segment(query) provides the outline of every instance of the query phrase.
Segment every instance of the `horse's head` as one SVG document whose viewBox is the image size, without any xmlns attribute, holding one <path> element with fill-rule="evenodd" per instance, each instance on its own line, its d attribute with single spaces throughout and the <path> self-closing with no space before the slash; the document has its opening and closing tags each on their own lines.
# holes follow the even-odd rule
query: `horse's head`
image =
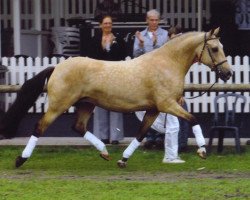
<svg viewBox="0 0 250 200">
<path fill-rule="evenodd" d="M 210 67 L 212 71 L 215 71 L 219 78 L 220 78 L 225 81 L 227 81 L 232 75 L 232 71 L 230 66 L 228 63 L 223 50 L 223 46 L 220 42 L 218 37 L 217 36 L 219 32 L 219 28 L 210 31 L 206 33 L 205 32 L 203 46 L 201 51 L 198 56 L 198 62 L 201 62 L 206 65 Z"/>
</svg>

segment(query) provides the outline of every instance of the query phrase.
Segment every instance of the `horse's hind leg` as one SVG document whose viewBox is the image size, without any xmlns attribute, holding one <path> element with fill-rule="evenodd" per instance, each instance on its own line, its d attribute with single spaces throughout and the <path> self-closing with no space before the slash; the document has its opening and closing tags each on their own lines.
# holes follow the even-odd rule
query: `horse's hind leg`
<svg viewBox="0 0 250 200">
<path fill-rule="evenodd" d="M 197 120 L 193 115 L 189 113 L 184 109 L 176 102 L 171 104 L 171 107 L 166 108 L 165 105 L 163 105 L 159 106 L 159 110 L 162 112 L 168 112 L 171 114 L 189 121 L 192 127 L 192 130 L 196 140 L 196 142 L 199 147 L 198 151 L 197 152 L 200 157 L 204 159 L 206 158 L 205 140 L 203 135 L 202 130 Z"/>
<path fill-rule="evenodd" d="M 131 157 L 134 152 L 140 145 L 143 139 L 145 138 L 146 134 L 153 123 L 159 114 L 159 112 L 155 110 L 149 110 L 151 111 L 147 111 L 144 117 L 141 125 L 137 133 L 137 135 L 136 137 L 129 145 L 125 150 L 123 153 L 123 157 L 122 160 L 118 160 L 117 165 L 121 168 L 127 167 L 126 166 L 127 162 L 129 158 L 130 157 Z"/>
<path fill-rule="evenodd" d="M 101 151 L 100 155 L 103 159 L 108 160 L 110 160 L 110 158 L 108 154 L 108 152 L 104 143 L 94 135 L 91 132 L 87 131 L 87 125 L 90 117 L 95 107 L 95 105 L 91 103 L 85 102 L 81 102 L 81 101 L 76 104 L 77 118 L 77 120 L 73 128 L 75 131 L 83 135 L 85 139 L 95 146 L 97 150 Z"/>
<path fill-rule="evenodd" d="M 48 110 L 39 121 L 36 127 L 25 148 L 22 153 L 22 155 L 17 157 L 16 159 L 16 163 L 15 164 L 17 168 L 21 166 L 31 155 L 37 143 L 38 139 L 45 131 L 52 122 L 61 114 L 70 107 L 73 103 L 68 102 L 68 104 L 66 104 L 66 103 L 56 107 L 50 104 Z M 57 104 L 52 104 L 55 105 Z"/>
</svg>

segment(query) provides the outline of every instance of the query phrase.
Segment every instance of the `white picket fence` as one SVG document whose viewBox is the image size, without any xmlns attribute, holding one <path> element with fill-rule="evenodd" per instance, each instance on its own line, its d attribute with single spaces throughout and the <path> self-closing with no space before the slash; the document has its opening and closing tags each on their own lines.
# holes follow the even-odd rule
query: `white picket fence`
<svg viewBox="0 0 250 200">
<path fill-rule="evenodd" d="M 64 58 L 55 58 L 55 57 L 50 59 L 46 57 L 44 58 L 29 58 L 25 59 L 21 57 L 21 58 L 17 59 L 13 57 L 9 58 L 4 57 L 3 59 L 2 57 L 2 65 L 7 66 L 8 70 L 8 72 L 6 72 L 4 76 L 0 76 L 0 82 L 1 84 L 10 85 L 21 85 L 27 80 L 33 77 L 41 71 L 50 66 L 54 66 L 58 63 L 64 60 Z M 38 99 L 35 104 L 29 111 L 29 112 L 40 113 L 46 111 L 48 106 L 46 93 L 42 93 Z M 2 110 L 7 111 L 14 101 L 16 97 L 16 93 L 4 93 L 0 94 L 0 106 Z M 71 107 L 68 112 L 74 112 L 74 108 L 72 107 Z"/>
<path fill-rule="evenodd" d="M 200 94 L 199 92 L 186 92 L 185 95 L 188 106 L 189 110 L 194 113 L 214 113 L 214 105 L 213 101 L 215 96 L 226 92 L 210 92 L 206 93 L 200 97 L 193 99 L 187 99 L 192 96 L 196 96 Z M 250 84 L 250 65 L 248 56 L 241 57 L 237 56 L 233 58 L 230 56 L 228 56 L 227 59 L 232 68 L 234 72 L 233 77 L 226 82 L 230 84 Z M 215 73 L 210 70 L 207 66 L 195 64 L 193 64 L 186 76 L 185 81 L 186 84 L 192 83 L 195 84 L 213 84 L 216 80 Z M 245 108 L 243 112 L 248 114 L 250 110 L 250 103 L 249 92 L 235 92 L 246 96 L 247 102 Z M 220 100 L 219 105 L 219 112 L 224 112 L 224 102 Z M 236 112 L 242 112 L 240 104 L 236 108 Z M 218 84 L 226 84 L 222 80 L 218 80 Z"/>
<path fill-rule="evenodd" d="M 178 24 L 185 28 L 192 29 L 197 29 L 197 24 L 198 0 L 132 0 L 134 1 L 113 0 L 116 2 L 120 2 L 123 13 L 128 14 L 141 14 L 146 13 L 146 11 L 154 8 L 160 11 L 165 19 L 169 24 Z M 56 0 L 41 0 L 41 22 L 43 30 L 49 30 L 55 19 L 57 15 L 62 19 L 66 20 L 70 18 L 78 17 L 87 18 L 93 18 L 95 9 L 97 4 L 101 0 L 60 0 L 58 5 Z M 35 24 L 34 9 L 35 2 L 39 3 L 39 1 L 29 0 L 21 0 L 21 28 L 24 30 L 34 29 Z M 8 28 L 13 27 L 13 0 L 0 0 L 1 9 L 0 16 L 1 24 L 4 26 L 1 28 Z M 210 19 L 210 0 L 203 0 L 203 8 L 202 13 L 204 21 L 208 23 Z"/>
<path fill-rule="evenodd" d="M 2 65 L 6 65 L 9 71 L 4 74 L 0 75 L 0 84 L 11 85 L 22 85 L 24 81 L 31 78 L 39 72 L 49 66 L 55 66 L 59 62 L 65 59 L 63 58 L 54 58 L 50 59 L 46 57 L 44 58 L 38 58 L 34 59 L 30 58 L 26 59 L 22 58 L 17 59 L 13 57 L 9 58 L 4 57 L 6 58 L 2 58 Z M 207 93 L 200 97 L 193 99 L 187 99 L 192 96 L 195 96 L 199 94 L 199 92 L 186 92 L 185 95 L 186 99 L 188 106 L 189 110 L 194 113 L 214 113 L 213 100 L 216 95 L 224 92 L 211 92 Z M 229 56 L 227 58 L 232 67 L 234 73 L 233 77 L 227 83 L 245 84 L 249 84 L 250 80 L 250 66 L 249 57 L 246 56 L 242 58 L 238 56 L 233 58 Z M 215 81 L 215 73 L 210 70 L 207 66 L 195 64 L 193 64 L 186 76 L 185 83 L 188 84 L 207 84 L 207 83 L 212 85 Z M 9 107 L 14 101 L 16 97 L 16 93 L 2 93 L 0 96 L 0 106 L 5 112 Z M 47 101 L 46 94 L 42 94 L 36 102 L 29 112 L 34 112 L 38 113 L 46 111 L 47 107 Z M 247 97 L 247 103 L 244 112 L 249 114 L 250 108 L 250 103 L 249 92 L 245 92 L 241 94 Z M 224 112 L 224 108 L 221 103 L 221 105 L 219 108 L 220 112 Z M 242 112 L 241 108 L 237 106 L 237 112 Z M 68 112 L 74 112 L 73 106 Z M 224 84 L 220 79 L 217 83 Z"/>
</svg>

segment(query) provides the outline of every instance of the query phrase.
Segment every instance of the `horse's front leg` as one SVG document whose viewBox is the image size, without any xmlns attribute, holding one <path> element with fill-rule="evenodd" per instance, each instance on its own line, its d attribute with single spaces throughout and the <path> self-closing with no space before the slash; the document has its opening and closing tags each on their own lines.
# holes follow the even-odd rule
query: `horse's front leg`
<svg viewBox="0 0 250 200">
<path fill-rule="evenodd" d="M 112 159 L 110 158 L 106 147 L 104 143 L 98 138 L 93 134 L 87 130 L 87 125 L 90 117 L 93 112 L 95 105 L 91 103 L 79 101 L 76 105 L 77 117 L 77 119 L 75 125 L 73 126 L 73 130 L 79 133 L 89 142 L 94 146 L 96 147 L 96 149 L 100 151 L 100 156 L 104 159 L 108 161 Z"/>
<path fill-rule="evenodd" d="M 159 114 L 160 113 L 156 110 L 148 110 L 145 115 L 143 119 L 140 127 L 136 135 L 136 137 L 125 150 L 123 153 L 123 158 L 120 160 L 118 160 L 117 165 L 121 168 L 122 168 L 126 167 L 128 159 L 130 158 L 133 153 L 140 145 L 143 139 L 145 138 L 146 134 L 153 123 Z"/>
</svg>

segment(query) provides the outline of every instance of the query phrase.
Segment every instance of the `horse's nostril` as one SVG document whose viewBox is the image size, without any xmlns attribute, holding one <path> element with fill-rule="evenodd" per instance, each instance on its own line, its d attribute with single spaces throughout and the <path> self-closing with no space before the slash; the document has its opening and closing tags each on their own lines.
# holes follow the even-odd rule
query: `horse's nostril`
<svg viewBox="0 0 250 200">
<path fill-rule="evenodd" d="M 233 72 L 232 71 L 228 71 L 226 74 L 225 78 L 226 80 L 230 79 L 230 78 L 233 74 Z"/>
<path fill-rule="evenodd" d="M 228 71 L 227 74 L 228 77 L 231 77 L 233 73 L 231 72 L 233 71 Z"/>
</svg>

